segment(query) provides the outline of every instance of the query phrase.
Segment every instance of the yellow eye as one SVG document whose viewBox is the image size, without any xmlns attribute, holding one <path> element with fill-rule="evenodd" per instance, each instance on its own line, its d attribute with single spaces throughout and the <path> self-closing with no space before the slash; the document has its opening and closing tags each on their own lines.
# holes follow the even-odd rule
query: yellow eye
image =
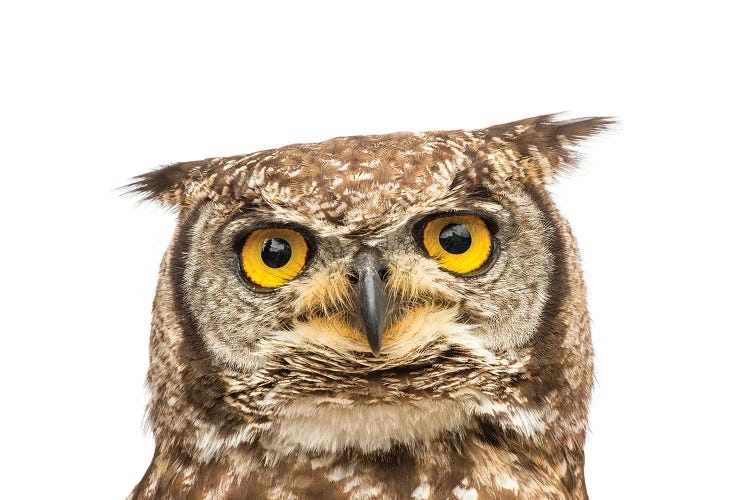
<svg viewBox="0 0 750 500">
<path fill-rule="evenodd" d="M 463 274 L 478 270 L 489 260 L 492 250 L 492 237 L 489 230 L 484 222 L 480 217 L 473 215 L 451 215 L 432 219 L 425 225 L 423 233 L 423 244 L 428 254 L 439 262 L 441 266 L 450 271 Z"/>
<path fill-rule="evenodd" d="M 280 286 L 296 277 L 305 265 L 308 249 L 305 239 L 299 232 L 286 228 L 266 228 L 256 230 L 248 235 L 242 247 L 241 254 L 241 262 L 244 273 L 254 284 L 266 288 L 274 288 Z"/>
</svg>

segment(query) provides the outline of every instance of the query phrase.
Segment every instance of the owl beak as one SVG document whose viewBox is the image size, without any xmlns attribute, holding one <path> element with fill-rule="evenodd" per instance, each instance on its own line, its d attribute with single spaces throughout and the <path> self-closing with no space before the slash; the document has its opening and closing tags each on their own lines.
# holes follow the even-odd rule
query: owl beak
<svg viewBox="0 0 750 500">
<path fill-rule="evenodd" d="M 372 353 L 377 357 L 380 352 L 385 322 L 386 302 L 384 278 L 385 274 L 385 267 L 381 254 L 376 250 L 369 248 L 358 253 L 355 257 L 355 275 L 364 329 Z"/>
</svg>

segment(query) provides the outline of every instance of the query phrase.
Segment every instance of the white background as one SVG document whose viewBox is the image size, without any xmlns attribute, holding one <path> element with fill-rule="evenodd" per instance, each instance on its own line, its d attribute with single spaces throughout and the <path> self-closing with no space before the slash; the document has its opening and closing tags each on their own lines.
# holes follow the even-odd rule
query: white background
<svg viewBox="0 0 750 500">
<path fill-rule="evenodd" d="M 150 310 L 160 258 L 171 236 L 175 215 L 117 194 L 116 188 L 135 175 L 166 163 L 249 152 L 290 143 L 322 140 L 336 135 L 482 127 L 548 112 L 569 111 L 568 116 L 613 115 L 622 120 L 619 129 L 586 145 L 583 166 L 553 187 L 556 199 L 579 239 L 590 298 L 597 358 L 597 379 L 587 451 L 587 480 L 592 498 L 747 498 L 748 451 L 748 289 L 747 208 L 749 101 L 747 14 L 723 2 L 658 4 L 487 2 L 379 2 L 277 4 L 273 7 L 219 2 L 200 7 L 184 2 L 3 2 L 0 8 L 0 207 L 2 243 L 0 370 L 1 466 L 4 498 L 123 498 L 141 477 L 150 460 L 153 442 L 142 428 Z"/>
</svg>

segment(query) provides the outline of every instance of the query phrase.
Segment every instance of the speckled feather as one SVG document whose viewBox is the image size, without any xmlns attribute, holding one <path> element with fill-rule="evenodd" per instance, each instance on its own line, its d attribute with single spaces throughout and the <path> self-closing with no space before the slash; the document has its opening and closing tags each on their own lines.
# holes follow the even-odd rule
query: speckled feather
<svg viewBox="0 0 750 500">
<path fill-rule="evenodd" d="M 602 118 L 560 121 L 549 115 L 479 130 L 345 137 L 314 144 L 300 144 L 246 155 L 175 164 L 139 177 L 130 188 L 180 211 L 178 229 L 162 263 L 154 308 L 151 340 L 149 420 L 157 443 L 153 462 L 131 496 L 145 498 L 586 498 L 583 470 L 587 411 L 592 383 L 592 352 L 585 296 L 574 237 L 544 187 L 557 173 L 575 164 L 575 145 L 613 122 Z M 472 278 L 452 276 L 416 249 L 409 230 L 415 220 L 434 212 L 478 209 L 498 220 L 501 255 L 490 271 Z M 301 224 L 319 240 L 314 259 L 298 278 L 269 294 L 249 290 L 232 272 L 232 236 L 258 221 Z M 380 357 L 372 356 L 357 324 L 352 291 L 347 275 L 352 256 L 363 245 L 379 248 L 388 257 L 390 314 Z"/>
</svg>

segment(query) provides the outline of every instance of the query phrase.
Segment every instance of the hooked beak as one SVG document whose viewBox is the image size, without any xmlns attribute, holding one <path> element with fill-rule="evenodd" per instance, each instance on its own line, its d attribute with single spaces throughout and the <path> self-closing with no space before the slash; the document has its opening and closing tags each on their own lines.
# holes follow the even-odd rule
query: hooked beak
<svg viewBox="0 0 750 500">
<path fill-rule="evenodd" d="M 368 247 L 359 252 L 354 259 L 354 271 L 364 330 L 372 353 L 377 357 L 380 352 L 385 322 L 386 305 L 385 286 L 383 279 L 385 275 L 385 265 L 379 251 Z"/>
</svg>

